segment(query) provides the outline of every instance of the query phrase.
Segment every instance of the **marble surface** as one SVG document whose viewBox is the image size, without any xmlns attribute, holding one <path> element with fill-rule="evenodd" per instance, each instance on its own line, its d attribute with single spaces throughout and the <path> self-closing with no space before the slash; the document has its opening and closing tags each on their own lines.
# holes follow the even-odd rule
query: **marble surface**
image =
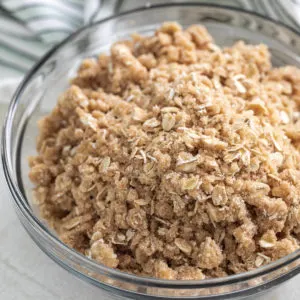
<svg viewBox="0 0 300 300">
<path fill-rule="evenodd" d="M 25 299 L 36 300 L 55 300 L 59 299 L 64 300 L 86 299 L 91 300 L 107 300 L 113 298 L 101 290 L 80 280 L 60 267 L 48 257 L 38 248 L 25 231 L 19 221 L 12 205 L 12 199 L 4 178 L 2 166 L 0 164 L 0 235 L 1 239 L 0 244 L 0 299 L 7 300 L 21 300 Z M 254 297 L 251 299 L 262 300 L 293 300 L 300 299 L 300 276 L 298 275 L 287 283 L 272 291 L 259 297 Z M 0 102 L 0 123 L 2 124 L 7 105 Z M 1 97 L 1 86 L 0 88 L 0 99 Z"/>
</svg>

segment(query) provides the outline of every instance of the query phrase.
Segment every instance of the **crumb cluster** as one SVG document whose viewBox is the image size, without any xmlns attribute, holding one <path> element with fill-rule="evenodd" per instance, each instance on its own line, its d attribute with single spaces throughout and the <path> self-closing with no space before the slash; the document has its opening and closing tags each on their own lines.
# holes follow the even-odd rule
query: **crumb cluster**
<svg viewBox="0 0 300 300">
<path fill-rule="evenodd" d="M 167 279 L 199 279 L 224 276 L 254 269 L 299 249 L 300 233 L 300 112 L 300 70 L 291 66 L 272 68 L 268 48 L 264 45 L 247 45 L 240 41 L 231 47 L 220 49 L 203 26 L 194 25 L 184 30 L 176 23 L 165 23 L 150 37 L 134 35 L 131 40 L 114 43 L 109 54 L 101 54 L 98 59 L 87 59 L 83 61 L 71 86 L 59 99 L 53 111 L 39 122 L 40 132 L 37 143 L 38 155 L 30 158 L 30 179 L 35 185 L 34 194 L 42 215 L 56 231 L 63 242 L 104 265 L 131 273 Z"/>
</svg>

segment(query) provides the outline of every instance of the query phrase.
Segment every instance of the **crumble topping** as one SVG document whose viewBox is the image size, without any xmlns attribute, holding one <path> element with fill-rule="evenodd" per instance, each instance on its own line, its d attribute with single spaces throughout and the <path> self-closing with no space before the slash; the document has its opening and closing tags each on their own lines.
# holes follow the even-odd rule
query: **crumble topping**
<svg viewBox="0 0 300 300">
<path fill-rule="evenodd" d="M 264 45 L 246 45 L 243 41 L 223 49 L 214 44 L 205 27 L 194 25 L 184 30 L 176 23 L 165 23 L 151 37 L 133 35 L 131 40 L 117 42 L 111 48 L 110 55 L 102 54 L 96 59 L 84 59 L 69 89 L 62 94 L 52 112 L 39 122 L 40 133 L 37 142 L 38 155 L 30 158 L 30 179 L 35 184 L 34 193 L 43 218 L 55 229 L 61 240 L 74 249 L 107 266 L 136 274 L 168 279 L 199 279 L 224 276 L 254 269 L 299 249 L 300 233 L 300 111 L 300 70 L 291 66 L 272 68 L 268 48 Z"/>
</svg>

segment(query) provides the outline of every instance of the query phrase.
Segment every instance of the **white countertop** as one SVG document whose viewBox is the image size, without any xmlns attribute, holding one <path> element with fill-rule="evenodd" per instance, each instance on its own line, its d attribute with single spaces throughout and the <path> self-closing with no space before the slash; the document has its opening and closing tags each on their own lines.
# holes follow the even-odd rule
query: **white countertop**
<svg viewBox="0 0 300 300">
<path fill-rule="evenodd" d="M 0 300 L 21 300 L 25 299 L 36 300 L 54 300 L 58 299 L 67 300 L 83 299 L 94 300 L 92 299 L 102 300 L 113 299 L 101 290 L 78 279 L 59 266 L 48 257 L 38 248 L 25 231 L 18 219 L 12 204 L 12 199 L 3 175 L 2 165 L 0 165 L 0 256 Z M 259 300 L 296 300 L 300 299 L 300 276 L 298 275 L 287 283 L 273 291 L 254 299 Z M 0 104 L 0 121 L 1 125 L 6 108 L 6 105 Z"/>
</svg>

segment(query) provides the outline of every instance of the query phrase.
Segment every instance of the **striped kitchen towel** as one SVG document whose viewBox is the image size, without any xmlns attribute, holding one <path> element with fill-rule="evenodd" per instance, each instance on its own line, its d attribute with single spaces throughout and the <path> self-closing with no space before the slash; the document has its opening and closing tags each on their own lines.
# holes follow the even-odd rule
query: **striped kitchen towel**
<svg viewBox="0 0 300 300">
<path fill-rule="evenodd" d="M 32 65 L 54 44 L 60 41 L 80 27 L 88 23 L 96 21 L 108 16 L 114 14 L 151 3 L 156 4 L 163 2 L 159 0 L 148 1 L 144 0 L 45 0 L 0 0 L 0 84 L 6 80 L 12 78 L 20 77 L 29 70 Z M 243 8 L 249 10 L 258 12 L 280 21 L 300 31 L 300 0 L 216 0 L 204 1 L 198 0 L 198 2 L 219 4 Z M 178 1 L 165 0 L 163 3 Z"/>
</svg>

